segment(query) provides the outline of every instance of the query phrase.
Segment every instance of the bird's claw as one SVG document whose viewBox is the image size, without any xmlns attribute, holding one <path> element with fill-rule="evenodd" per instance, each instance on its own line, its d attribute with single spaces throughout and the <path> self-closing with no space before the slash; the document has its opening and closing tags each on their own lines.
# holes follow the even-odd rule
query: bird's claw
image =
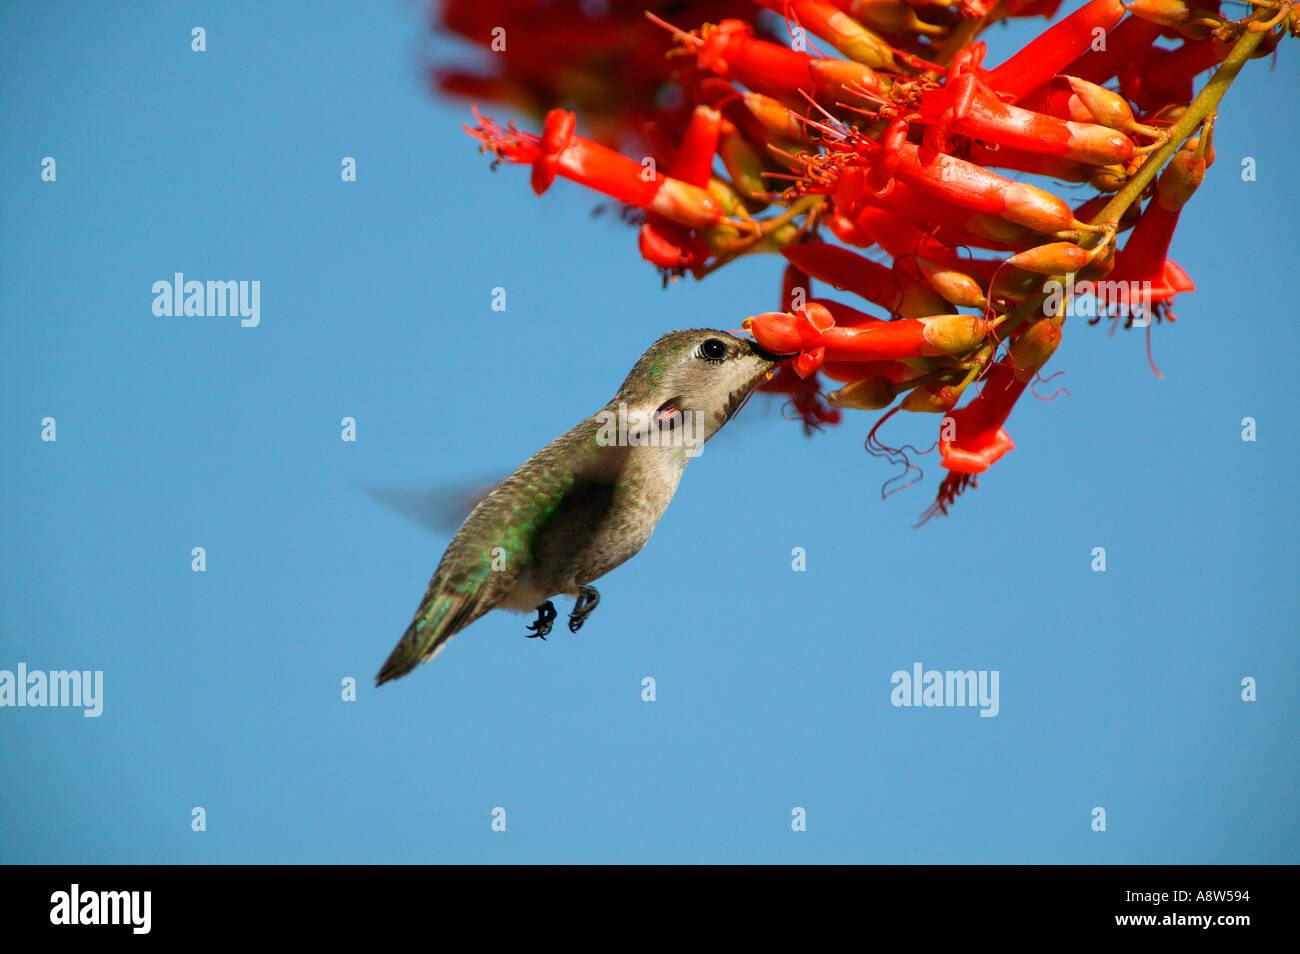
<svg viewBox="0 0 1300 954">
<path fill-rule="evenodd" d="M 540 638 L 545 641 L 552 628 L 552 624 L 557 615 L 556 611 L 552 602 L 548 601 L 537 608 L 538 614 L 537 621 L 525 627 L 532 632 L 525 634 L 526 638 Z"/>
<path fill-rule="evenodd" d="M 595 608 L 601 598 L 594 587 L 582 585 L 578 587 L 579 595 L 569 619 L 569 628 L 572 633 L 577 633 Z"/>
</svg>

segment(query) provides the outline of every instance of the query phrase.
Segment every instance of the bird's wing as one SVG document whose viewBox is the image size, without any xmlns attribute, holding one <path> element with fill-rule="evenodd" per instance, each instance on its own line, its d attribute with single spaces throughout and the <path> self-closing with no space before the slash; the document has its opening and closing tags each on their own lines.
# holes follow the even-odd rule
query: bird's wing
<svg viewBox="0 0 1300 954">
<path fill-rule="evenodd" d="M 462 524 L 468 515 L 500 482 L 499 478 L 491 481 L 481 480 L 421 484 L 393 485 L 374 483 L 358 484 L 366 493 L 395 512 L 439 534 L 453 534 Z"/>
<path fill-rule="evenodd" d="M 535 539 L 557 513 L 564 513 L 568 495 L 584 491 L 594 481 L 613 481 L 626 460 L 626 448 L 598 446 L 595 441 L 595 426 L 589 418 L 541 450 L 477 504 L 449 545 L 408 628 L 376 677 L 377 685 L 405 674 L 440 651 L 450 638 L 500 602 L 511 592 L 521 572 L 533 564 Z"/>
</svg>

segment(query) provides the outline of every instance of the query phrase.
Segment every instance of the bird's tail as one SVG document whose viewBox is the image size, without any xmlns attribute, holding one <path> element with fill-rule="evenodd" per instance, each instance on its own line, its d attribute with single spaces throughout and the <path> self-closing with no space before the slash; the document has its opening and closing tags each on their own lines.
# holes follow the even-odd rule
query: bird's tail
<svg viewBox="0 0 1300 954">
<path fill-rule="evenodd" d="M 376 686 L 407 674 L 419 664 L 430 659 L 439 652 L 449 639 L 480 615 L 477 611 L 478 600 L 471 595 L 443 592 L 439 587 L 431 586 L 414 618 L 404 634 L 376 676 Z"/>
</svg>

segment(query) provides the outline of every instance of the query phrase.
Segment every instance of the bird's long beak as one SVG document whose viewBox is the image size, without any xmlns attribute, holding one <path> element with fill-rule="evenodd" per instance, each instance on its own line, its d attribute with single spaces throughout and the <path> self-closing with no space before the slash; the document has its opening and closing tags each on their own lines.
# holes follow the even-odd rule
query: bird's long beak
<svg viewBox="0 0 1300 954">
<path fill-rule="evenodd" d="M 786 358 L 769 352 L 757 345 L 757 343 L 751 340 L 747 340 L 746 343 L 749 347 L 754 355 L 767 362 L 771 365 L 775 365 Z"/>
</svg>

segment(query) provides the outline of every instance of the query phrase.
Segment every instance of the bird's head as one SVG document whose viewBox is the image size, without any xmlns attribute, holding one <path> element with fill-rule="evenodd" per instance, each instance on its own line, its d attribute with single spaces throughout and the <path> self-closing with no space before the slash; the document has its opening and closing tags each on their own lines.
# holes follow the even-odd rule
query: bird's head
<svg viewBox="0 0 1300 954">
<path fill-rule="evenodd" d="M 719 330 L 691 329 L 664 334 L 646 351 L 628 375 L 610 406 L 624 403 L 636 416 L 647 416 L 651 426 L 664 428 L 685 427 L 687 433 L 695 432 L 701 442 L 711 437 L 727 422 L 751 391 L 780 359 L 764 351 L 752 342 Z"/>
</svg>

